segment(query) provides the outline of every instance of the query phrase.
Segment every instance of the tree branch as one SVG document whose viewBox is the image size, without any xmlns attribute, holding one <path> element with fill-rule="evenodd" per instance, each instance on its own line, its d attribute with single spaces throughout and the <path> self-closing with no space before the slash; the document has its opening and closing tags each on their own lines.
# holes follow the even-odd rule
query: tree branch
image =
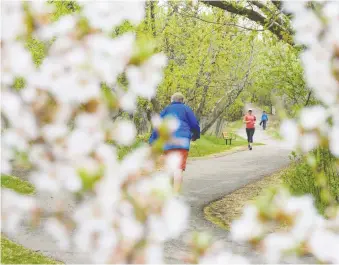
<svg viewBox="0 0 339 265">
<path fill-rule="evenodd" d="M 204 0 L 202 1 L 208 5 L 216 7 L 224 10 L 234 14 L 240 15 L 247 18 L 252 21 L 257 23 L 262 26 L 265 27 L 280 39 L 292 45 L 294 45 L 292 39 L 290 35 L 292 31 L 289 29 L 284 29 L 283 25 L 281 25 L 275 22 L 276 23 L 271 23 L 271 24 L 268 28 L 267 25 L 267 18 L 252 9 L 248 9 L 238 5 L 234 2 L 230 1 L 212 1 Z M 258 6 L 263 6 L 260 2 Z"/>
</svg>

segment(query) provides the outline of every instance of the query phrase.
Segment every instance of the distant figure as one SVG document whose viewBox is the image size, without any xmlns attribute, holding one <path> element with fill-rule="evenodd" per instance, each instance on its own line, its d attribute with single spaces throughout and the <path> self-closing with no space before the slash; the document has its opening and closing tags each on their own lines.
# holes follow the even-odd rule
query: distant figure
<svg viewBox="0 0 339 265">
<path fill-rule="evenodd" d="M 249 109 L 247 114 L 245 115 L 243 120 L 246 125 L 246 131 L 248 143 L 248 146 L 249 150 L 252 150 L 253 138 L 253 137 L 255 130 L 255 126 L 256 118 L 253 114 L 252 116 L 252 109 Z"/>
<path fill-rule="evenodd" d="M 266 127 L 268 119 L 268 114 L 267 116 L 266 111 L 263 111 L 263 113 L 261 119 L 260 125 L 264 126 L 263 127 L 263 130 L 266 130 Z"/>
<path fill-rule="evenodd" d="M 173 137 L 179 141 L 172 142 L 165 145 L 164 150 L 165 155 L 171 153 L 176 153 L 180 155 L 181 161 L 180 170 L 174 174 L 173 184 L 174 190 L 176 193 L 180 192 L 183 178 L 182 175 L 186 168 L 186 163 L 190 147 L 190 140 L 194 141 L 200 138 L 200 128 L 199 123 L 193 112 L 190 107 L 184 104 L 184 97 L 181 93 L 177 93 L 173 94 L 171 98 L 171 104 L 166 107 L 160 114 L 161 118 L 168 116 L 173 116 L 177 118 L 179 122 L 179 128 L 174 132 Z M 153 130 L 152 134 L 149 140 L 149 143 L 152 144 L 158 137 L 157 131 Z"/>
</svg>

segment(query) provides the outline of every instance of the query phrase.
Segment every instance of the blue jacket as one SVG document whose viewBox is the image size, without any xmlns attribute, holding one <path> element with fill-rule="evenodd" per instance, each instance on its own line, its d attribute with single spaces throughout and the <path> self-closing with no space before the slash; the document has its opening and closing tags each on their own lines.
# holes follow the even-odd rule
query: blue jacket
<svg viewBox="0 0 339 265">
<path fill-rule="evenodd" d="M 190 141 L 193 136 L 196 140 L 200 138 L 200 128 L 199 123 L 190 107 L 180 102 L 173 102 L 165 108 L 160 114 L 161 118 L 169 116 L 173 116 L 177 118 L 179 122 L 179 126 L 177 130 L 173 134 L 173 138 L 180 140 L 179 142 L 171 143 L 167 143 L 164 148 L 164 150 L 179 149 L 185 149 L 189 150 L 190 146 Z M 148 142 L 151 144 L 159 137 L 157 133 L 154 129 Z"/>
<path fill-rule="evenodd" d="M 261 120 L 263 121 L 267 121 L 268 119 L 268 118 L 267 114 L 262 114 Z"/>
</svg>

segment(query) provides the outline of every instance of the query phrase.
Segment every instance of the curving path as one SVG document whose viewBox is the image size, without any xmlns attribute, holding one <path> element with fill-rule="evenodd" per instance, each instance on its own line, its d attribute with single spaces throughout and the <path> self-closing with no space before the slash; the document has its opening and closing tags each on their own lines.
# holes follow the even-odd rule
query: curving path
<svg viewBox="0 0 339 265">
<path fill-rule="evenodd" d="M 285 167 L 289 164 L 289 155 L 291 151 L 281 142 L 276 141 L 270 137 L 257 125 L 254 137 L 254 142 L 259 142 L 266 145 L 254 146 L 252 151 L 244 150 L 220 157 L 214 158 L 209 158 L 197 161 L 188 161 L 187 168 L 184 176 L 183 193 L 183 198 L 191 206 L 191 214 L 189 223 L 189 227 L 179 239 L 167 243 L 165 250 L 167 263 L 180 263 L 179 254 L 184 248 L 183 238 L 194 230 L 199 231 L 208 231 L 213 235 L 214 239 L 223 241 L 226 248 L 236 253 L 244 255 L 250 258 L 253 263 L 261 263 L 264 261 L 259 260 L 257 253 L 251 251 L 244 245 L 237 244 L 231 241 L 229 237 L 229 233 L 213 224 L 204 218 L 203 208 L 211 202 L 217 200 L 230 193 L 250 183 L 260 179 L 277 171 Z M 261 118 L 261 111 L 254 108 L 253 111 L 257 118 L 257 122 Z M 245 128 L 241 128 L 237 133 L 246 139 Z"/>
<path fill-rule="evenodd" d="M 280 143 L 272 139 L 263 132 L 261 128 L 257 128 L 254 137 L 254 141 L 263 143 L 266 145 L 254 146 L 252 151 L 246 150 L 240 150 L 221 156 L 188 161 L 187 169 L 184 176 L 183 193 L 183 199 L 191 206 L 191 214 L 189 222 L 189 227 L 179 239 L 173 240 L 167 243 L 165 247 L 165 260 L 169 263 L 183 263 L 179 260 L 180 252 L 186 249 L 183 239 L 190 232 L 196 230 L 206 230 L 213 234 L 215 239 L 221 240 L 225 243 L 226 247 L 236 253 L 243 254 L 252 259 L 252 262 L 258 263 L 258 259 L 256 253 L 250 251 L 244 246 L 230 242 L 228 233 L 208 221 L 204 219 L 203 208 L 210 202 L 216 200 L 233 191 L 249 183 L 260 179 L 288 165 L 289 161 L 288 157 L 290 150 Z M 21 244 L 28 248 L 38 251 L 62 261 L 66 263 L 88 263 L 85 253 L 80 253 L 60 251 L 53 240 L 41 230 L 31 230 L 24 228 L 12 240 Z M 46 208 L 54 200 L 51 198 L 46 198 Z M 259 120 L 261 112 L 254 108 L 254 112 Z M 241 129 L 238 134 L 245 136 L 245 130 Z"/>
</svg>

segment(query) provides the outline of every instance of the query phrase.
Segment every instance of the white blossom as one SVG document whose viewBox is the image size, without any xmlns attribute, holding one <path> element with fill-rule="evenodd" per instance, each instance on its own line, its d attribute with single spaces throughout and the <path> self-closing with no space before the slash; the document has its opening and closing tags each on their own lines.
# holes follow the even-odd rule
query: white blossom
<svg viewBox="0 0 339 265">
<path fill-rule="evenodd" d="M 186 227 L 188 223 L 189 212 L 189 208 L 182 202 L 174 198 L 173 199 L 169 199 L 164 205 L 163 214 L 167 229 L 166 229 L 171 238 L 175 238 L 179 236 L 184 230 Z"/>
<path fill-rule="evenodd" d="M 324 229 L 320 228 L 318 228 L 312 232 L 308 245 L 309 246 L 311 251 L 315 256 L 318 259 L 323 262 L 337 264 L 339 261 L 339 251 L 338 253 L 339 245 L 339 235 Z"/>
<path fill-rule="evenodd" d="M 118 144 L 127 146 L 132 144 L 135 140 L 136 134 L 137 132 L 134 123 L 130 122 L 132 121 L 125 120 L 121 120 L 116 123 L 116 128 L 114 132 L 115 140 L 116 140 Z"/>
<path fill-rule="evenodd" d="M 111 31 L 114 27 L 119 25 L 126 19 L 135 24 L 140 23 L 144 16 L 144 1 L 131 2 L 127 1 L 126 2 L 120 1 L 115 1 L 111 2 L 83 2 L 82 4 L 84 8 L 83 13 L 88 19 L 90 23 L 93 27 L 101 28 L 105 31 Z"/>
<path fill-rule="evenodd" d="M 285 252 L 295 247 L 296 243 L 297 243 L 292 236 L 287 233 L 275 233 L 269 235 L 263 240 L 264 256 L 269 263 L 279 263 L 280 260 L 284 253 Z"/>
<path fill-rule="evenodd" d="M 334 156 L 339 157 L 339 125 L 337 125 L 330 129 L 329 135 L 330 149 L 333 155 L 336 155 Z"/>
<path fill-rule="evenodd" d="M 30 213 L 38 206 L 36 201 L 33 197 L 29 196 L 21 195 L 11 190 L 7 189 L 1 189 L 2 203 L 1 202 L 2 222 L 2 229 L 7 232 L 13 234 L 17 232 L 18 227 L 23 220 L 29 220 Z"/>
<path fill-rule="evenodd" d="M 128 67 L 126 71 L 126 75 L 128 79 L 129 83 L 129 89 L 135 94 L 145 98 L 150 99 L 154 97 L 156 93 L 157 84 L 158 85 L 162 79 L 162 68 L 166 66 L 166 62 L 167 60 L 165 56 L 161 54 L 155 54 L 140 66 L 135 66 L 133 65 Z"/>
<path fill-rule="evenodd" d="M 327 114 L 325 108 L 321 106 L 312 106 L 314 107 L 303 108 L 301 112 L 300 117 L 301 124 L 305 129 L 310 130 L 323 126 L 326 120 L 327 116 Z"/>
<path fill-rule="evenodd" d="M 292 120 L 284 120 L 281 125 L 280 130 L 281 134 L 285 141 L 287 145 L 291 147 L 291 148 L 295 148 L 297 146 L 298 140 L 300 136 L 296 122 Z"/>
<path fill-rule="evenodd" d="M 60 36 L 68 34 L 75 28 L 77 21 L 75 16 L 73 15 L 65 15 L 67 16 L 62 16 L 59 20 L 52 24 L 47 26 L 43 27 L 36 33 L 39 39 L 48 40 L 49 40 L 56 36 Z"/>
<path fill-rule="evenodd" d="M 135 94 L 130 92 L 128 92 L 119 98 L 119 105 L 121 108 L 121 109 L 130 113 L 134 112 L 136 109 L 136 102 L 137 98 Z"/>
<path fill-rule="evenodd" d="M 2 19 L 1 17 L 2 22 L 1 29 L 1 39 L 4 41 L 11 41 L 15 40 L 15 38 L 24 33 L 25 33 L 24 28 L 22 25 L 24 22 L 24 14 L 22 4 L 22 2 L 18 1 L 2 1 L 1 6 L 2 12 L 1 10 Z"/>
<path fill-rule="evenodd" d="M 148 264 L 162 264 L 164 263 L 163 256 L 164 250 L 162 245 L 158 244 L 151 244 L 153 243 L 146 245 L 145 254 L 145 263 Z"/>
<path fill-rule="evenodd" d="M 45 224 L 45 229 L 57 242 L 59 246 L 62 250 L 68 250 L 70 247 L 70 243 L 69 234 L 66 228 L 61 222 L 54 218 L 50 218 L 52 219 L 48 219 Z"/>
<path fill-rule="evenodd" d="M 232 222 L 231 229 L 231 236 L 233 240 L 240 242 L 246 241 L 257 238 L 258 237 L 262 235 L 264 231 L 264 226 L 258 219 L 258 215 L 259 213 L 256 207 L 251 205 L 246 205 L 243 211 L 243 214 L 241 218 Z"/>
<path fill-rule="evenodd" d="M 229 252 L 223 251 L 219 253 L 212 253 L 204 256 L 200 259 L 199 260 L 199 264 L 250 264 L 250 262 L 245 258 L 231 253 Z"/>
<path fill-rule="evenodd" d="M 319 142 L 319 138 L 316 133 L 306 133 L 304 134 L 303 134 L 300 140 L 300 144 L 302 151 L 306 153 L 312 150 L 318 146 Z"/>
</svg>

